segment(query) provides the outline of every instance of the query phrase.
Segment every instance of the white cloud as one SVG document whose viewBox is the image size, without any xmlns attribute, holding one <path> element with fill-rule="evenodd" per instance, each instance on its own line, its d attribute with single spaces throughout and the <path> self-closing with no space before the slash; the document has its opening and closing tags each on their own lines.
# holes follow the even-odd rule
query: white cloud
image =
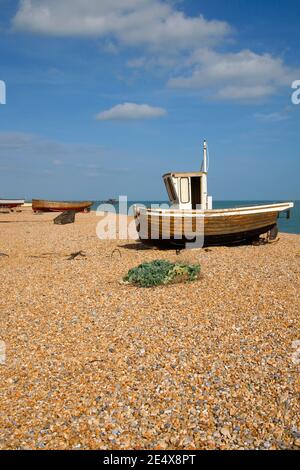
<svg viewBox="0 0 300 470">
<path fill-rule="evenodd" d="M 262 85 L 253 83 L 253 84 L 246 85 L 238 84 L 225 86 L 216 91 L 214 97 L 223 100 L 229 100 L 244 101 L 259 100 L 273 94 L 276 90 L 276 87 L 272 85 Z"/>
<path fill-rule="evenodd" d="M 155 107 L 145 104 L 139 104 L 127 102 L 125 103 L 116 105 L 110 109 L 104 111 L 100 113 L 95 118 L 102 121 L 111 120 L 124 120 L 145 119 L 154 118 L 163 116 L 167 114 L 165 109 L 160 107 Z"/>
<path fill-rule="evenodd" d="M 136 57 L 138 58 L 131 59 L 127 61 L 127 66 L 130 68 L 138 69 L 139 68 L 145 68 L 147 65 L 148 60 L 144 57 Z"/>
<path fill-rule="evenodd" d="M 7 171 L 12 170 L 20 172 L 37 172 L 44 173 L 50 171 L 59 174 L 63 174 L 66 168 L 72 173 L 76 172 L 85 175 L 92 171 L 97 170 L 98 174 L 102 173 L 104 175 L 110 172 L 122 172 L 126 171 L 123 167 L 123 157 L 108 149 L 101 147 L 100 145 L 63 143 L 58 141 L 46 139 L 36 135 L 17 132 L 0 132 L 0 165 L 5 167 Z"/>
<path fill-rule="evenodd" d="M 289 119 L 290 115 L 289 114 L 291 110 L 292 109 L 288 107 L 281 111 L 277 111 L 269 113 L 255 113 L 254 116 L 257 119 L 263 122 L 269 123 L 276 122 L 280 122 Z"/>
<path fill-rule="evenodd" d="M 138 57 L 133 59 L 127 60 L 126 66 L 132 69 L 136 69 L 151 70 L 152 72 L 158 69 L 173 69 L 178 66 L 178 57 L 173 54 L 168 55 L 168 54 L 161 53 L 154 56 L 150 56 Z"/>
<path fill-rule="evenodd" d="M 45 138 L 41 136 L 15 132 L 0 132 L 0 168 L 2 173 L 1 184 L 1 192 L 4 197 L 12 197 L 12 188 L 18 189 L 17 196 L 28 199 L 34 197 L 66 199 L 99 199 L 111 197 L 112 186 L 119 188 L 123 186 L 121 194 L 126 194 L 126 186 L 123 175 L 128 172 L 128 178 L 135 179 L 136 167 L 128 168 L 123 164 L 127 161 L 122 150 L 105 148 L 101 145 L 95 144 L 62 142 Z"/>
<path fill-rule="evenodd" d="M 0 132 L 0 159 L 12 154 L 21 156 L 24 161 L 27 156 L 35 158 L 40 162 L 46 161 L 54 165 L 60 165 L 73 158 L 78 155 L 89 155 L 97 157 L 102 157 L 102 154 L 105 155 L 105 150 L 101 147 L 96 145 L 82 144 L 71 144 L 58 142 L 54 140 L 46 139 L 36 135 L 19 132 Z"/>
<path fill-rule="evenodd" d="M 226 21 L 208 20 L 201 15 L 189 16 L 180 10 L 176 2 L 164 0 L 21 0 L 16 14 L 12 21 L 12 29 L 54 36 L 73 36 L 101 38 L 102 50 L 111 53 L 119 52 L 124 47 L 136 48 L 140 56 L 127 61 L 128 68 L 134 70 L 130 73 L 137 75 L 137 70 L 144 72 L 150 70 L 156 75 L 160 69 L 166 74 L 172 69 L 173 76 L 168 82 L 169 87 L 193 90 L 201 90 L 204 94 L 216 99 L 243 102 L 257 101 L 278 93 L 281 87 L 290 85 L 300 72 L 287 66 L 281 58 L 265 53 L 256 53 L 247 49 L 236 52 L 219 52 L 215 49 L 220 45 L 224 45 L 224 40 L 232 39 L 233 28 Z"/>
<path fill-rule="evenodd" d="M 107 40 L 101 45 L 101 49 L 105 52 L 109 54 L 116 54 L 119 52 L 119 48 L 118 47 L 113 41 Z"/>
<path fill-rule="evenodd" d="M 211 50 L 203 49 L 194 52 L 187 62 L 189 73 L 184 76 L 179 76 L 169 80 L 169 86 L 177 88 L 200 89 L 209 90 L 211 96 L 221 99 L 242 100 L 247 100 L 258 99 L 275 93 L 279 87 L 290 84 L 295 72 L 284 64 L 282 59 L 274 57 L 268 54 L 257 54 L 249 50 L 245 50 L 235 53 L 219 53 Z"/>
<path fill-rule="evenodd" d="M 145 45 L 155 49 L 162 49 L 175 50 L 203 45 L 213 44 L 221 40 L 232 30 L 226 22 L 214 20 L 206 20 L 203 16 L 189 17 L 169 3 L 161 0 L 44 0 L 21 0 L 20 5 L 12 23 L 13 29 L 58 36 L 85 36 L 104 37 L 111 36 L 121 44 L 136 45 Z"/>
</svg>

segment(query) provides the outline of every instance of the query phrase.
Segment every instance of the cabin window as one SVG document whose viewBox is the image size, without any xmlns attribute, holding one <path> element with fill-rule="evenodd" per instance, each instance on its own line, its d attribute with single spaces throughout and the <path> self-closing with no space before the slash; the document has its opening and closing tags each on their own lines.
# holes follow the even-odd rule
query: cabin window
<svg viewBox="0 0 300 470">
<path fill-rule="evenodd" d="M 172 196 L 170 188 L 169 180 L 167 177 L 165 180 L 165 183 L 169 199 L 172 201 Z"/>
<path fill-rule="evenodd" d="M 190 201 L 189 188 L 189 178 L 185 177 L 181 177 L 183 178 L 180 178 L 180 188 L 181 202 L 183 203 L 187 203 Z"/>
<path fill-rule="evenodd" d="M 173 184 L 171 178 L 166 178 L 165 181 L 166 186 L 169 198 L 171 201 L 175 201 L 177 199 Z"/>
</svg>

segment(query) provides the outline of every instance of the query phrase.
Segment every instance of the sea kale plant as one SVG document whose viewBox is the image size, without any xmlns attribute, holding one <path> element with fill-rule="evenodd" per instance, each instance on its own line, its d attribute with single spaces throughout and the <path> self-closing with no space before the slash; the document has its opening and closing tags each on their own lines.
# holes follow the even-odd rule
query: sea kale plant
<svg viewBox="0 0 300 470">
<path fill-rule="evenodd" d="M 137 285 L 141 287 L 152 287 L 164 284 L 186 281 L 193 281 L 197 279 L 201 269 L 199 264 L 173 263 L 166 260 L 154 260 L 154 261 L 143 263 L 136 267 L 129 270 L 122 280 L 126 283 Z"/>
</svg>

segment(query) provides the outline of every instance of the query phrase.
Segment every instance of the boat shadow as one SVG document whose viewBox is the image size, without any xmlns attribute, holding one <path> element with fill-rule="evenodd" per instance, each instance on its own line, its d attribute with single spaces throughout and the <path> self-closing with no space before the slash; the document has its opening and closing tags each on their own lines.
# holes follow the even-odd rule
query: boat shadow
<svg viewBox="0 0 300 470">
<path fill-rule="evenodd" d="M 201 247 L 191 247 L 193 246 L 186 247 L 178 245 L 167 244 L 165 245 L 157 245 L 145 244 L 138 241 L 121 245 L 118 245 L 118 248 L 125 248 L 125 249 L 138 251 L 145 250 L 152 250 L 165 251 L 169 250 L 177 252 L 184 250 L 195 249 L 202 249 L 207 252 L 208 251 L 212 251 L 213 248 L 220 248 L 224 247 L 233 249 L 236 248 L 248 246 L 262 246 L 279 241 L 279 238 L 273 241 L 268 241 L 270 240 L 263 238 L 253 241 L 249 240 L 245 240 L 233 243 L 206 244 Z"/>
<path fill-rule="evenodd" d="M 168 249 L 166 247 L 162 247 L 151 245 L 144 244 L 140 242 L 132 242 L 134 243 L 130 243 L 119 245 L 118 244 L 118 248 L 124 248 L 130 250 L 140 251 L 151 250 L 164 250 Z M 172 249 L 172 247 L 169 247 L 169 249 Z"/>
<path fill-rule="evenodd" d="M 23 224 L 32 223 L 46 223 L 50 221 L 48 220 L 14 220 L 0 220 L 0 224 L 14 224 L 19 223 Z"/>
</svg>

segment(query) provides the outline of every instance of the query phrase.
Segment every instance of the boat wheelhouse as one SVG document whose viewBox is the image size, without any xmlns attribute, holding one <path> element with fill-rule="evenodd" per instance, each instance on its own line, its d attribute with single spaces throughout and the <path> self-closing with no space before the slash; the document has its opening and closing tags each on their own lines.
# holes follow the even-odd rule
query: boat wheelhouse
<svg viewBox="0 0 300 470">
<path fill-rule="evenodd" d="M 202 167 L 202 171 L 198 172 L 175 172 L 164 174 L 163 178 L 169 198 L 169 200 L 173 208 L 182 209 L 182 210 L 199 209 L 208 210 L 212 209 L 212 197 L 207 195 L 207 145 L 204 140 L 204 155 Z"/>
</svg>

